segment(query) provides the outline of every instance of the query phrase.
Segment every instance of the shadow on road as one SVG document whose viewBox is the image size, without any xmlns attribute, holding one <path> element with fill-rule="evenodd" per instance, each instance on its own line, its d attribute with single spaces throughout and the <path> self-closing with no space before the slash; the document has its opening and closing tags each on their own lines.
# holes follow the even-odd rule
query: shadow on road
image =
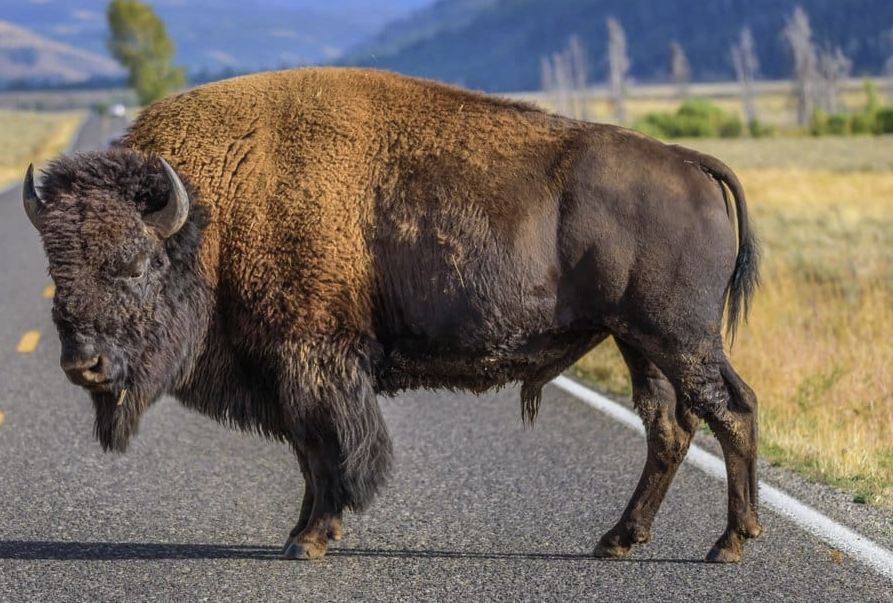
<svg viewBox="0 0 893 603">
<path fill-rule="evenodd" d="M 639 559 L 631 558 L 598 560 L 588 553 L 511 553 L 460 551 L 418 550 L 347 549 L 330 549 L 326 556 L 401 558 L 414 558 L 418 559 L 431 558 L 456 559 L 503 560 L 579 561 L 600 562 L 610 563 L 619 562 L 647 563 L 704 563 L 700 559 Z"/>
<path fill-rule="evenodd" d="M 184 544 L 154 543 L 77 542 L 46 541 L 0 541 L 0 559 L 43 560 L 158 560 L 181 559 L 236 559 L 275 560 L 281 558 L 281 548 L 264 546 L 246 545 Z"/>
<path fill-rule="evenodd" d="M 268 546 L 242 545 L 87 542 L 37 541 L 0 541 L 0 559 L 37 560 L 69 560 L 73 561 L 90 560 L 186 560 L 231 559 L 269 561 L 282 559 L 281 548 Z M 590 555 L 583 553 L 512 553 L 461 551 L 423 550 L 348 549 L 330 548 L 327 557 L 351 557 L 437 559 L 572 561 L 598 561 Z M 683 564 L 704 562 L 696 559 L 643 559 L 628 558 L 598 562 L 666 563 Z"/>
</svg>

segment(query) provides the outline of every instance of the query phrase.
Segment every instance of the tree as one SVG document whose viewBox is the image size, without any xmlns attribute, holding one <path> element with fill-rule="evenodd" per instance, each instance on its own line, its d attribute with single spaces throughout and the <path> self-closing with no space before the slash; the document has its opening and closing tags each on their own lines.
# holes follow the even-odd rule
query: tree
<svg viewBox="0 0 893 603">
<path fill-rule="evenodd" d="M 818 75 L 817 58 L 815 47 L 812 41 L 812 34 L 808 18 L 805 11 L 797 5 L 791 18 L 787 19 L 783 32 L 783 36 L 790 46 L 793 62 L 795 92 L 797 99 L 797 112 L 798 124 L 807 126 L 812 116 L 816 95 Z"/>
<path fill-rule="evenodd" d="M 820 108 L 830 115 L 838 111 L 838 98 L 841 84 L 849 75 L 853 63 L 847 58 L 839 47 L 833 50 L 827 45 L 819 55 L 817 65 L 818 79 L 817 102 Z"/>
<path fill-rule="evenodd" d="M 756 123 L 754 82 L 759 64 L 756 54 L 754 40 L 750 28 L 745 26 L 741 31 L 739 44 L 732 47 L 732 57 L 737 77 L 742 89 L 742 97 L 744 108 L 745 120 L 748 125 Z"/>
<path fill-rule="evenodd" d="M 671 78 L 678 98 L 683 99 L 688 96 L 688 88 L 691 78 L 691 68 L 688 60 L 679 42 L 674 40 L 670 45 L 670 66 Z"/>
<path fill-rule="evenodd" d="M 571 67 L 570 71 L 575 92 L 573 99 L 574 111 L 574 118 L 585 120 L 589 119 L 588 110 L 588 100 L 586 92 L 587 86 L 587 70 L 586 51 L 579 39 L 577 35 L 573 35 L 569 38 L 568 47 L 566 51 Z"/>
<path fill-rule="evenodd" d="M 185 85 L 186 80 L 184 67 L 172 65 L 175 49 L 173 41 L 168 37 L 164 23 L 154 12 L 151 7 L 137 0 L 112 0 L 107 7 L 107 18 L 110 30 L 110 37 L 107 42 L 108 50 L 117 61 L 129 71 L 129 85 L 134 88 L 140 103 L 147 104 Z"/>
<path fill-rule="evenodd" d="M 608 33 L 608 56 L 610 92 L 615 108 L 617 122 L 621 124 L 626 123 L 626 114 L 624 94 L 624 86 L 626 75 L 631 65 L 630 61 L 627 55 L 625 33 L 619 22 L 610 16 L 606 21 Z"/>
<path fill-rule="evenodd" d="M 885 74 L 887 77 L 889 99 L 893 100 L 893 52 L 891 54 L 885 62 L 884 69 Z M 891 29 L 888 38 L 891 50 L 893 51 L 893 29 Z"/>
<path fill-rule="evenodd" d="M 564 115 L 569 115 L 571 110 L 569 98 L 570 94 L 571 80 L 569 69 L 564 52 L 554 52 L 551 57 L 541 57 L 542 88 L 553 98 L 555 112 Z"/>
<path fill-rule="evenodd" d="M 576 35 L 572 35 L 569 39 L 567 47 L 560 52 L 553 53 L 551 58 L 541 57 L 542 88 L 554 97 L 556 106 L 555 111 L 561 114 L 584 120 L 588 119 L 587 80 L 586 52 Z"/>
</svg>

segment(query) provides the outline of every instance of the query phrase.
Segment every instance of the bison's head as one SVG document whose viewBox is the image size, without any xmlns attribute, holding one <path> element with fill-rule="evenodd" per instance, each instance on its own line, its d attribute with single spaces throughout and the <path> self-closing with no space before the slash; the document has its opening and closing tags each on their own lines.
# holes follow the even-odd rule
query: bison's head
<svg viewBox="0 0 893 603">
<path fill-rule="evenodd" d="M 57 160 L 46 170 L 39 195 L 35 187 L 30 166 L 22 189 L 25 210 L 42 237 L 55 290 L 53 316 L 61 342 L 61 366 L 69 380 L 89 391 L 96 411 L 95 433 L 105 449 L 123 451 L 137 428 L 141 413 L 161 395 L 172 388 L 187 368 L 185 360 L 190 357 L 201 327 L 196 322 L 196 308 L 201 294 L 195 259 L 204 218 L 200 209 L 190 204 L 190 192 L 165 160 L 148 157 L 127 148 L 100 153 L 90 153 Z"/>
</svg>

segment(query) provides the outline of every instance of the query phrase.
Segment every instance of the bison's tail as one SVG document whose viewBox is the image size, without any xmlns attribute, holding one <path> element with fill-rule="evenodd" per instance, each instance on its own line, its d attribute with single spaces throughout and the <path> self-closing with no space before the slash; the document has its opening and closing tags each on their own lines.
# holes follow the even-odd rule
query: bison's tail
<svg viewBox="0 0 893 603">
<path fill-rule="evenodd" d="M 697 155 L 696 161 L 702 170 L 726 186 L 733 196 L 738 230 L 738 251 L 735 266 L 728 287 L 726 331 L 731 343 L 734 341 L 738 324 L 742 317 L 746 320 L 752 297 L 759 284 L 759 270 L 760 250 L 758 241 L 754 236 L 749 224 L 745 197 L 742 185 L 735 174 L 725 163 L 711 156 L 691 151 Z M 727 196 L 725 187 L 722 193 Z"/>
</svg>

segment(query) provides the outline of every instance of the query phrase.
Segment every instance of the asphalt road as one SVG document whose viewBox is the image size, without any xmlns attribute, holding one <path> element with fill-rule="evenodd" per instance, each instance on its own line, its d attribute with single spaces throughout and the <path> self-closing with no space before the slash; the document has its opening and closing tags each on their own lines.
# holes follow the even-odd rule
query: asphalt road
<svg viewBox="0 0 893 603">
<path fill-rule="evenodd" d="M 0 197 L 0 601 L 638 601 L 893 601 L 893 581 L 764 508 L 765 537 L 750 543 L 742 563 L 725 567 L 700 561 L 725 526 L 725 485 L 690 465 L 682 466 L 654 527 L 654 541 L 620 561 L 597 560 L 588 555 L 600 534 L 614 524 L 635 484 L 644 456 L 643 439 L 553 386 L 546 389 L 540 417 L 534 430 L 522 428 L 517 390 L 509 388 L 477 397 L 443 392 L 421 392 L 380 400 L 395 444 L 396 467 L 388 488 L 367 513 L 346 516 L 344 537 L 321 562 L 281 561 L 281 545 L 294 522 L 302 486 L 296 465 L 286 447 L 229 430 L 165 398 L 145 415 L 140 432 L 125 455 L 103 454 L 92 436 L 92 410 L 86 395 L 67 382 L 58 366 L 59 346 L 50 318 L 51 301 L 42 294 L 50 283 L 37 235 L 22 210 L 18 187 Z M 77 148 L 97 147 L 111 135 L 98 119 L 84 127 Z M 32 330 L 41 335 L 33 352 L 16 351 L 23 335 Z M 822 500 L 806 501 L 821 509 Z"/>
</svg>

